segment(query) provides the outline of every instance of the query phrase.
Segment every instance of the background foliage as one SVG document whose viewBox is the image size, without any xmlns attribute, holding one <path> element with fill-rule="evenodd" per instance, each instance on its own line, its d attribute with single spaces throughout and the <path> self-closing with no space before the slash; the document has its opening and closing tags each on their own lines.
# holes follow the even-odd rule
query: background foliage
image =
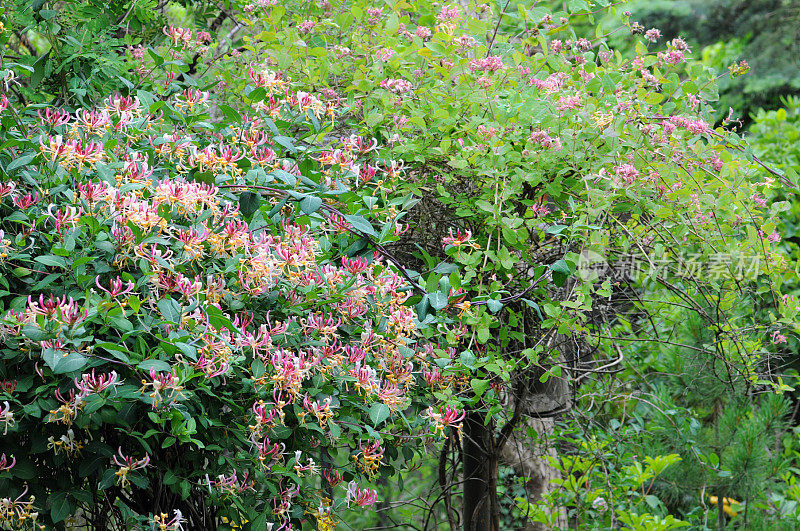
<svg viewBox="0 0 800 531">
<path fill-rule="evenodd" d="M 738 30 L 768 9 L 787 11 L 775 31 L 795 14 L 791 3 L 707 4 L 699 18 L 688 3 L 647 4 L 692 19 L 692 24 L 661 24 L 661 37 L 641 35 L 649 16 L 632 7 L 585 2 L 442 6 L 421 1 L 384 4 L 170 3 L 17 3 L 3 12 L 2 111 L 4 334 L 8 339 L 2 364 L 5 441 L 2 477 L 8 526 L 35 512 L 43 524 L 89 519 L 91 525 L 250 526 L 412 525 L 422 528 L 549 526 L 651 528 L 791 525 L 799 517 L 791 367 L 797 311 L 792 189 L 798 185 L 790 139 L 797 109 L 760 112 L 747 142 L 722 121 L 730 104 L 745 112 L 794 89 L 787 70 L 750 78 L 740 63 L 716 85 L 729 60 L 746 58 L 757 74 L 769 64 L 747 52 L 753 40 Z M 688 50 L 708 41 L 715 16 L 739 39 L 707 47 L 695 63 Z M 502 447 L 518 438 L 542 453 L 500 464 Z M 535 493 L 528 460 L 550 469 L 549 486 Z M 745 90 L 764 99 L 730 100 L 739 79 L 760 79 Z M 378 512 L 359 515 L 345 509 L 377 503 Z M 422 479 L 434 488 L 396 492 Z M 684 42 L 674 27 L 691 30 Z"/>
</svg>

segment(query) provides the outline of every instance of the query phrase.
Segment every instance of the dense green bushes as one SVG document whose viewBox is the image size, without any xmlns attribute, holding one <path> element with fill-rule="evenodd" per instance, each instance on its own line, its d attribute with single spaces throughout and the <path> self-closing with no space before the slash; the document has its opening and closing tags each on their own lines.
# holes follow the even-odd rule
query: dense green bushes
<svg viewBox="0 0 800 531">
<path fill-rule="evenodd" d="M 557 526 L 663 529 L 728 517 L 732 504 L 712 504 L 708 496 L 756 504 L 767 492 L 748 490 L 765 467 L 722 452 L 707 436 L 745 410 L 759 419 L 741 433 L 761 430 L 770 445 L 780 441 L 785 408 L 781 399 L 758 401 L 759 393 L 787 390 L 770 368 L 799 312 L 783 287 L 796 277 L 779 252 L 778 216 L 791 206 L 767 200 L 781 181 L 765 181 L 739 149 L 740 137 L 712 124 L 716 85 L 709 69 L 687 62 L 687 43 L 677 38 L 662 46 L 640 41 L 629 55 L 610 49 L 601 31 L 594 40 L 578 37 L 570 24 L 593 19 L 586 2 L 571 2 L 571 13 L 528 7 L 476 6 L 478 13 L 426 2 L 354 5 L 261 2 L 215 10 L 207 6 L 173 4 L 184 24 L 117 23 L 121 41 L 107 41 L 119 69 L 85 87 L 41 73 L 49 94 L 41 91 L 20 37 L 48 34 L 68 39 L 52 25 L 85 12 L 89 2 L 14 11 L 2 38 L 20 57 L 5 55 L 2 122 L 3 331 L 8 338 L 0 368 L 8 445 L 1 495 L 27 502 L 32 491 L 43 523 L 83 517 L 93 524 L 191 526 L 333 526 L 350 505 L 379 502 L 371 481 L 405 471 L 424 448 L 441 450 L 436 492 L 420 519 L 489 530 L 504 515 Z M 498 496 L 496 473 L 502 448 L 518 436 L 548 456 L 551 489 L 506 500 Z M 709 422 L 675 426 L 665 408 L 711 407 Z M 685 466 L 699 472 L 680 500 L 670 471 Z M 731 397 L 683 400 L 681 392 L 730 389 Z M 697 430 L 697 440 L 673 444 L 684 428 Z M 56 70 L 79 59 L 51 54 Z M 617 31 L 630 31 L 629 17 L 622 14 Z M 758 510 L 765 521 L 777 516 L 767 507 Z"/>
</svg>

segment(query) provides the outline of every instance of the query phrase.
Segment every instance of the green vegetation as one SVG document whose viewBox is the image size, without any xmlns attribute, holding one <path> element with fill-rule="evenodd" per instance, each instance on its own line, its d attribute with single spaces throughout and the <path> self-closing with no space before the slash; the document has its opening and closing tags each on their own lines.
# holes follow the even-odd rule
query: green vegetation
<svg viewBox="0 0 800 531">
<path fill-rule="evenodd" d="M 0 528 L 179 529 L 466 529 L 793 529 L 800 520 L 795 350 L 800 327 L 796 235 L 800 101 L 786 96 L 783 109 L 753 112 L 754 126 L 742 137 L 726 107 L 746 113 L 794 90 L 794 77 L 748 51 L 765 37 L 740 30 L 764 18 L 780 32 L 796 10 L 789 2 L 703 3 L 673 2 L 622 5 L 587 1 L 441 5 L 430 2 L 173 2 L 76 0 L 65 2 L 18 2 L 0 9 L 0 425 Z M 764 13 L 785 13 L 779 25 Z"/>
</svg>

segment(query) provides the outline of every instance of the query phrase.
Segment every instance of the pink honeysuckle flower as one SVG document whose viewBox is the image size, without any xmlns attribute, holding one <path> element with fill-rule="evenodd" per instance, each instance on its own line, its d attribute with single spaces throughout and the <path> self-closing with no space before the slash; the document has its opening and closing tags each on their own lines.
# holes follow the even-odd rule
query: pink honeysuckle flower
<svg viewBox="0 0 800 531">
<path fill-rule="evenodd" d="M 40 197 L 37 191 L 34 195 L 29 194 L 23 195 L 12 195 L 12 202 L 15 206 L 21 210 L 26 210 L 37 203 L 38 203 Z"/>
<path fill-rule="evenodd" d="M 351 481 L 348 485 L 348 487 L 345 498 L 345 502 L 349 508 L 352 500 L 358 505 L 364 507 L 372 505 L 378 501 L 377 491 L 373 489 L 361 489 L 355 481 Z"/>
<path fill-rule="evenodd" d="M 12 195 L 16 189 L 16 183 L 10 180 L 5 182 L 0 183 L 0 198 Z"/>
<path fill-rule="evenodd" d="M 109 289 L 107 289 L 99 283 L 100 276 L 98 275 L 95 279 L 95 283 L 98 288 L 108 294 L 115 299 L 121 296 L 129 293 L 133 290 L 135 285 L 133 281 L 128 281 L 127 285 L 119 276 L 110 282 Z"/>
<path fill-rule="evenodd" d="M 79 391 L 79 396 L 85 397 L 93 393 L 99 393 L 104 390 L 115 386 L 122 385 L 122 382 L 117 382 L 118 374 L 114 371 L 107 373 L 102 373 L 96 376 L 94 368 L 91 373 L 83 373 L 80 378 L 76 377 L 74 381 L 76 387 Z"/>
<path fill-rule="evenodd" d="M 51 204 L 48 208 L 48 215 L 53 218 L 56 230 L 61 235 L 61 229 L 66 226 L 75 227 L 82 214 L 82 208 L 78 207 L 68 206 L 64 209 L 58 209 L 54 214 L 53 210 L 56 206 Z"/>
<path fill-rule="evenodd" d="M 7 457 L 5 453 L 0 454 L 0 472 L 11 469 L 16 465 L 16 461 L 13 455 Z"/>
<path fill-rule="evenodd" d="M 172 40 L 174 46 L 180 45 L 186 47 L 192 44 L 192 31 L 184 28 L 177 27 L 170 25 L 169 27 L 165 26 L 161 29 L 163 33 Z"/>
<path fill-rule="evenodd" d="M 778 331 L 777 330 L 772 333 L 771 339 L 773 344 L 781 344 L 786 343 L 788 342 L 787 337 L 783 335 Z"/>
<path fill-rule="evenodd" d="M 36 110 L 39 117 L 39 121 L 43 126 L 47 125 L 51 127 L 55 127 L 66 124 L 70 121 L 71 117 L 69 112 L 59 108 L 55 108 L 47 107 L 43 116 L 40 110 Z"/>
</svg>

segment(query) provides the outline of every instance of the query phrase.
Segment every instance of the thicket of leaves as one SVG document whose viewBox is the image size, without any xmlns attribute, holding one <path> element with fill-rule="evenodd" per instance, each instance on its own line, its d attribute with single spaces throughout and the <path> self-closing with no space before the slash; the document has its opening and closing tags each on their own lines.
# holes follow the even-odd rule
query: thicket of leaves
<svg viewBox="0 0 800 531">
<path fill-rule="evenodd" d="M 427 2 L 345 5 L 259 2 L 216 12 L 187 5 L 185 18 L 197 27 L 116 25 L 132 47 L 110 46 L 124 64 L 111 79 L 125 95 L 71 107 L 88 94 L 62 83 L 61 110 L 22 103 L 38 86 L 32 58 L 4 59 L 3 150 L 5 289 L 4 413 L 16 463 L 4 473 L 13 499 L 39 468 L 48 470 L 34 504 L 58 522 L 82 507 L 87 518 L 145 522 L 161 516 L 177 529 L 174 509 L 196 526 L 233 523 L 298 525 L 311 512 L 321 528 L 332 527 L 347 503 L 372 504 L 377 497 L 366 481 L 407 469 L 422 434 L 446 434 L 450 451 L 460 446 L 462 407 L 482 417 L 498 439 L 519 428 L 523 415 L 558 416 L 560 484 L 542 499 L 517 498 L 512 516 L 556 525 L 562 507 L 573 525 L 658 529 L 685 525 L 680 518 L 725 518 L 732 505 L 708 501 L 743 495 L 764 472 L 762 457 L 736 469 L 708 435 L 746 408 L 763 410 L 764 440 L 779 441 L 784 409 L 778 399 L 759 406 L 758 393 L 785 389 L 770 368 L 800 310 L 784 291 L 794 277 L 779 249 L 778 217 L 791 206 L 772 197 L 789 179 L 763 178 L 736 134 L 713 126 L 714 72 L 688 61 L 687 43 L 677 38 L 662 46 L 642 40 L 624 54 L 609 47 L 602 29 L 593 40 L 578 37 L 571 24 L 595 24 L 588 2 L 570 2 L 568 13 L 539 6 L 475 6 L 474 11 Z M 665 424 L 658 407 L 676 399 L 675 386 L 712 389 L 707 382 L 682 376 L 710 367 L 707 376 L 730 391 L 692 443 L 697 451 L 642 437 L 641 446 L 621 444 L 625 435 Z M 458 460 L 453 458 L 438 469 L 439 494 L 425 510 L 442 510 L 451 526 L 471 508 L 458 506 Z M 55 22 L 79 12 L 70 3 L 46 18 L 43 5 L 4 21 L 15 30 L 60 34 L 23 17 Z M 549 380 L 573 384 L 551 412 L 524 412 L 525 400 L 546 388 Z M 681 459 L 701 475 L 680 499 L 667 471 Z M 655 408 L 648 410 L 641 391 L 647 378 L 664 386 Z M 682 348 L 667 355 L 679 375 L 671 380 L 658 353 L 664 344 Z M 604 10 L 619 20 L 616 31 L 630 32 L 632 21 L 613 6 Z M 409 207 L 410 228 L 399 224 L 402 207 Z M 108 92 L 103 81 L 93 84 L 94 95 Z M 733 472 L 751 475 L 736 484 Z"/>
<path fill-rule="evenodd" d="M 775 110 L 781 107 L 781 97 L 800 94 L 800 83 L 798 55 L 800 48 L 796 33 L 797 24 L 800 20 L 800 7 L 790 0 L 760 0 L 756 1 L 734 0 L 681 0 L 677 1 L 632 1 L 628 7 L 636 20 L 646 28 L 659 27 L 665 40 L 680 36 L 685 37 L 694 47 L 699 59 L 714 67 L 722 76 L 720 80 L 720 98 L 717 121 L 726 116 L 729 106 L 747 122 L 762 108 Z M 737 78 L 724 77 L 726 69 L 735 61 L 746 60 L 752 68 L 750 75 Z"/>
<path fill-rule="evenodd" d="M 435 344 L 419 345 L 413 311 L 405 305 L 405 282 L 371 244 L 396 237 L 396 213 L 409 198 L 361 201 L 357 175 L 331 167 L 334 157 L 347 157 L 355 167 L 374 157 L 374 143 L 355 136 L 345 138 L 340 151 L 324 150 L 316 140 L 330 130 L 335 106 L 311 109 L 293 97 L 281 102 L 282 118 L 275 121 L 266 113 L 243 117 L 227 107 L 228 123 L 208 124 L 208 93 L 189 89 L 159 101 L 143 90 L 133 97 L 114 96 L 92 109 L 24 108 L 3 98 L 2 209 L 2 348 L 3 496 L 12 500 L 2 513 L 4 527 L 60 524 L 70 516 L 95 527 L 147 525 L 214 527 L 222 520 L 263 529 L 272 521 L 287 526 L 314 513 L 321 526 L 332 525 L 344 504 L 372 505 L 377 499 L 367 484 L 383 466 L 411 458 L 408 432 L 424 435 L 443 429 L 440 412 L 423 417 L 429 391 L 422 369 L 433 371 L 429 357 Z M 403 426 L 380 433 L 390 415 L 408 419 Z M 382 218 L 378 232 L 363 215 Z"/>
</svg>

